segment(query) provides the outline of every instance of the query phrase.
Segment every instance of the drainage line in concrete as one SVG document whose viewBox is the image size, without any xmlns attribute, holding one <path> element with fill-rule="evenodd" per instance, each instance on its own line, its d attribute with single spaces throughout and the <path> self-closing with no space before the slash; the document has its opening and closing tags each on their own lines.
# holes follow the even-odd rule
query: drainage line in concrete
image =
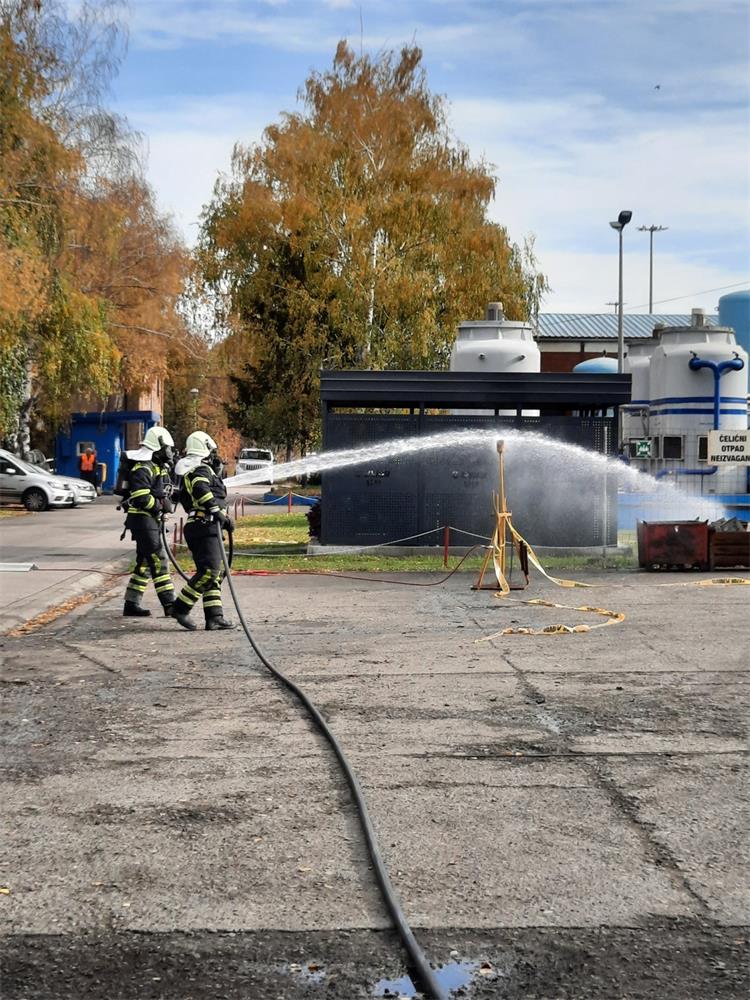
<svg viewBox="0 0 750 1000">
<path fill-rule="evenodd" d="M 330 745 L 342 769 L 350 788 L 382 895 L 420 983 L 434 1000 L 449 1000 L 448 994 L 437 980 L 408 923 L 392 885 L 379 848 L 376 835 L 359 782 L 341 746 L 319 710 L 297 685 L 273 665 L 254 638 L 242 611 L 234 586 L 230 566 L 221 531 L 217 525 L 227 582 L 241 624 L 246 636 L 258 658 L 277 680 L 293 693 L 305 708 Z"/>
</svg>

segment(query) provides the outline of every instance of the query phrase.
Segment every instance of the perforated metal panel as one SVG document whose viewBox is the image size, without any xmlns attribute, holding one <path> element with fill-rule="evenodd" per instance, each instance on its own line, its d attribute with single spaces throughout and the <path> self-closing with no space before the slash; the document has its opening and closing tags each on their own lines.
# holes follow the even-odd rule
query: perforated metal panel
<svg viewBox="0 0 750 1000">
<path fill-rule="evenodd" d="M 482 447 L 453 447 L 412 455 L 394 456 L 322 475 L 322 544 L 367 545 L 381 543 L 440 528 L 447 524 L 480 535 L 490 535 L 493 529 L 492 494 L 497 486 L 497 454 L 491 441 Z M 545 448 L 543 453 L 526 453 L 512 448 L 506 461 L 506 489 L 516 525 L 533 545 L 595 546 L 616 543 L 617 478 L 585 463 L 572 476 L 570 452 Z M 536 433 L 589 450 L 610 455 L 615 439 L 614 418 L 427 415 L 415 416 L 330 412 L 324 421 L 324 447 L 326 451 L 356 447 L 385 440 L 473 428 L 493 430 L 514 429 Z M 430 537 L 414 539 L 414 544 L 439 544 L 442 540 L 436 530 Z M 453 543 L 470 540 L 453 534 Z"/>
</svg>

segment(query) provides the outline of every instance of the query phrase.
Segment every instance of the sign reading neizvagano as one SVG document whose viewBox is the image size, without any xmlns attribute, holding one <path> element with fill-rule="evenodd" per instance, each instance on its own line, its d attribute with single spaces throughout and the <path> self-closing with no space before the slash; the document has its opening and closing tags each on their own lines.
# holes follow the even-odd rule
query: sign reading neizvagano
<svg viewBox="0 0 750 1000">
<path fill-rule="evenodd" d="M 709 465 L 742 464 L 750 464 L 750 430 L 741 430 L 713 430 L 708 432 L 708 453 L 707 460 Z"/>
</svg>

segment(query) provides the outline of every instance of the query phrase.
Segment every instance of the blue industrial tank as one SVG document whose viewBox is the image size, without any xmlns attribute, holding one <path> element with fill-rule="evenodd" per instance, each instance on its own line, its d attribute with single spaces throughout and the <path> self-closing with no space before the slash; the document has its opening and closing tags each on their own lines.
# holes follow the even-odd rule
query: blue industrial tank
<svg viewBox="0 0 750 1000">
<path fill-rule="evenodd" d="M 718 301 L 719 315 L 719 326 L 730 327 L 735 330 L 736 342 L 750 355 L 750 290 L 741 290 L 723 295 Z"/>
<path fill-rule="evenodd" d="M 616 358 L 603 356 L 596 358 L 590 358 L 575 365 L 572 371 L 577 372 L 593 374 L 617 374 L 618 370 L 618 362 Z"/>
</svg>

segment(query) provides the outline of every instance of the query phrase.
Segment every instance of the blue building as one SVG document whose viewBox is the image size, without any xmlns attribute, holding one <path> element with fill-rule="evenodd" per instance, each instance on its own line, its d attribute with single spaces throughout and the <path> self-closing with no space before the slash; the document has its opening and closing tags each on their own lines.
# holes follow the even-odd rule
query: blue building
<svg viewBox="0 0 750 1000">
<path fill-rule="evenodd" d="M 69 428 L 59 431 L 56 441 L 56 470 L 61 474 L 75 477 L 79 476 L 79 457 L 89 447 L 94 449 L 98 458 L 100 484 L 104 492 L 111 493 L 115 484 L 121 451 L 126 449 L 128 428 L 138 424 L 136 432 L 139 441 L 148 428 L 160 422 L 160 414 L 153 410 L 111 411 L 72 413 Z"/>
</svg>

